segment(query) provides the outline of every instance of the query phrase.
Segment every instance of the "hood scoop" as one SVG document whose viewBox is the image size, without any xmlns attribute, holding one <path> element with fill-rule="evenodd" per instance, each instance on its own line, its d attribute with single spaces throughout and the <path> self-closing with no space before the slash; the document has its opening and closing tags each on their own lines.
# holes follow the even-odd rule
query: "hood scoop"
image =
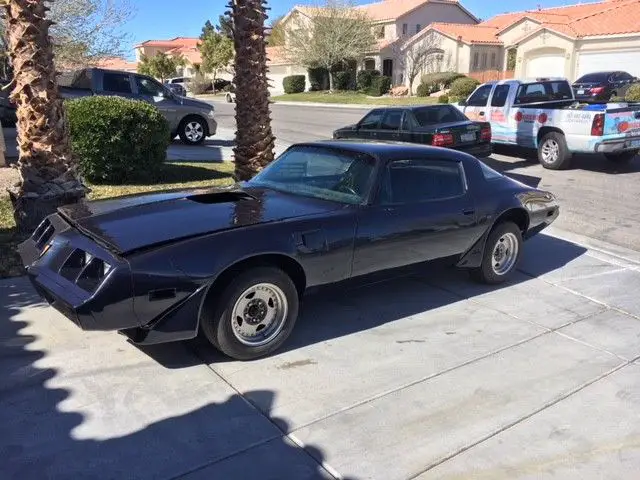
<svg viewBox="0 0 640 480">
<path fill-rule="evenodd" d="M 213 192 L 190 195 L 184 198 L 195 203 L 204 204 L 233 203 L 242 200 L 257 200 L 254 196 L 242 191 L 226 191 L 222 192 Z"/>
</svg>

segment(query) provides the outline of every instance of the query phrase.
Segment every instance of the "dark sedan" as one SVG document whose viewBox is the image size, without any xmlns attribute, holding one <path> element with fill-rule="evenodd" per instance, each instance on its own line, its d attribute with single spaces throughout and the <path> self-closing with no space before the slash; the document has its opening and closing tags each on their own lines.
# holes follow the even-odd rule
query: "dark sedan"
<svg viewBox="0 0 640 480">
<path fill-rule="evenodd" d="M 336 130 L 333 135 L 333 139 L 348 139 L 396 141 L 414 143 L 450 148 L 466 152 L 480 158 L 490 156 L 492 152 L 490 123 L 472 121 L 452 105 L 442 104 L 441 105 L 383 108 L 375 109 L 370 112 L 357 124 Z"/>
<path fill-rule="evenodd" d="M 608 71 L 606 72 L 600 72 L 590 73 L 581 77 L 573 83 L 574 96 L 577 100 L 585 102 L 608 102 L 614 96 L 624 97 L 630 85 L 639 80 L 627 72 L 617 71 Z"/>
<path fill-rule="evenodd" d="M 280 347 L 294 328 L 302 295 L 310 289 L 411 265 L 420 267 L 438 259 L 469 271 L 474 279 L 490 284 L 501 284 L 513 274 L 523 251 L 523 242 L 555 221 L 560 211 L 553 194 L 520 184 L 494 171 L 470 155 L 447 149 L 391 143 L 326 142 L 294 145 L 252 180 L 224 189 L 206 189 L 144 195 L 63 207 L 45 220 L 19 249 L 30 279 L 43 298 L 84 330 L 117 330 L 138 345 L 193 339 L 201 330 L 214 346 L 233 358 L 247 360 L 265 355 Z"/>
</svg>

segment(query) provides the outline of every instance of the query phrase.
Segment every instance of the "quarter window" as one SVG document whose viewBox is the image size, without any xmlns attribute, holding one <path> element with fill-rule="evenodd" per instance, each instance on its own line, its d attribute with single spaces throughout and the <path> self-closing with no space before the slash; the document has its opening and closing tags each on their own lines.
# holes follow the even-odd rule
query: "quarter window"
<svg viewBox="0 0 640 480">
<path fill-rule="evenodd" d="M 392 162 L 387 166 L 383 175 L 380 196 L 380 204 L 408 204 L 448 199 L 464 195 L 465 191 L 465 184 L 463 171 L 460 163 L 452 161 L 428 160 L 402 160 Z"/>
</svg>

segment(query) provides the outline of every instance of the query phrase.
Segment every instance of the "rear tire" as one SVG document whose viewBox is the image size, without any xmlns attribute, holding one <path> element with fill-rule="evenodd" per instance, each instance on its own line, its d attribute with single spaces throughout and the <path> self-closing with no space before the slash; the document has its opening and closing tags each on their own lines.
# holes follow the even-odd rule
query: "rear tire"
<svg viewBox="0 0 640 480">
<path fill-rule="evenodd" d="M 623 164 L 631 162 L 638 154 L 640 151 L 638 150 L 632 150 L 634 151 L 629 151 L 621 153 L 611 154 L 604 154 L 608 161 L 619 164 Z"/>
<path fill-rule="evenodd" d="M 236 276 L 218 295 L 204 306 L 200 322 L 203 333 L 214 346 L 226 355 L 237 360 L 252 360 L 269 354 L 277 349 L 286 341 L 293 329 L 298 315 L 299 305 L 299 297 L 298 292 L 291 278 L 282 270 L 271 267 L 257 267 L 245 271 Z"/>
<path fill-rule="evenodd" d="M 569 168 L 571 163 L 572 155 L 568 148 L 564 134 L 557 132 L 550 132 L 543 137 L 539 143 L 538 148 L 538 159 L 541 165 L 545 168 L 555 170 L 561 170 Z"/>
<path fill-rule="evenodd" d="M 486 242 L 481 266 L 470 271 L 471 277 L 478 282 L 493 285 L 502 283 L 508 280 L 513 275 L 516 270 L 521 257 L 523 246 L 522 233 L 517 225 L 512 222 L 504 222 L 495 226 L 489 235 Z"/>
</svg>

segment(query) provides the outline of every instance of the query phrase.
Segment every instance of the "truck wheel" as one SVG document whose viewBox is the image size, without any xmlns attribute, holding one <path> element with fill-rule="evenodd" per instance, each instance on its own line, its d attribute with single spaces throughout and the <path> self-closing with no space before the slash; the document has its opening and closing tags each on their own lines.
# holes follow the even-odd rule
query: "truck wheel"
<svg viewBox="0 0 640 480">
<path fill-rule="evenodd" d="M 212 303 L 205 305 L 201 318 L 202 331 L 208 340 L 218 349 L 229 357 L 239 360 L 250 360 L 264 356 L 279 348 L 289 336 L 293 329 L 298 315 L 299 303 L 298 291 L 290 277 L 280 269 L 269 267 L 257 267 L 245 271 L 234 278 L 219 295 L 215 293 L 216 298 L 212 298 Z"/>
<path fill-rule="evenodd" d="M 627 152 L 612 154 L 605 154 L 605 157 L 610 161 L 614 163 L 622 164 L 631 162 L 638 154 L 640 151 L 638 150 L 633 150 Z"/>
<path fill-rule="evenodd" d="M 479 282 L 487 284 L 499 284 L 508 280 L 515 272 L 521 257 L 523 246 L 522 233 L 517 225 L 512 222 L 506 222 L 496 225 L 489 235 L 486 242 L 482 262 L 480 267 L 470 270 L 470 274 L 473 279 Z"/>
<path fill-rule="evenodd" d="M 181 141 L 189 145 L 199 145 L 205 140 L 207 129 L 206 124 L 203 119 L 197 116 L 189 116 L 182 121 L 178 130 Z"/>
<path fill-rule="evenodd" d="M 550 132 L 543 137 L 538 146 L 538 159 L 544 168 L 555 170 L 561 170 L 569 168 L 571 163 L 572 155 L 567 146 L 566 140 L 563 134 L 556 132 Z"/>
</svg>

